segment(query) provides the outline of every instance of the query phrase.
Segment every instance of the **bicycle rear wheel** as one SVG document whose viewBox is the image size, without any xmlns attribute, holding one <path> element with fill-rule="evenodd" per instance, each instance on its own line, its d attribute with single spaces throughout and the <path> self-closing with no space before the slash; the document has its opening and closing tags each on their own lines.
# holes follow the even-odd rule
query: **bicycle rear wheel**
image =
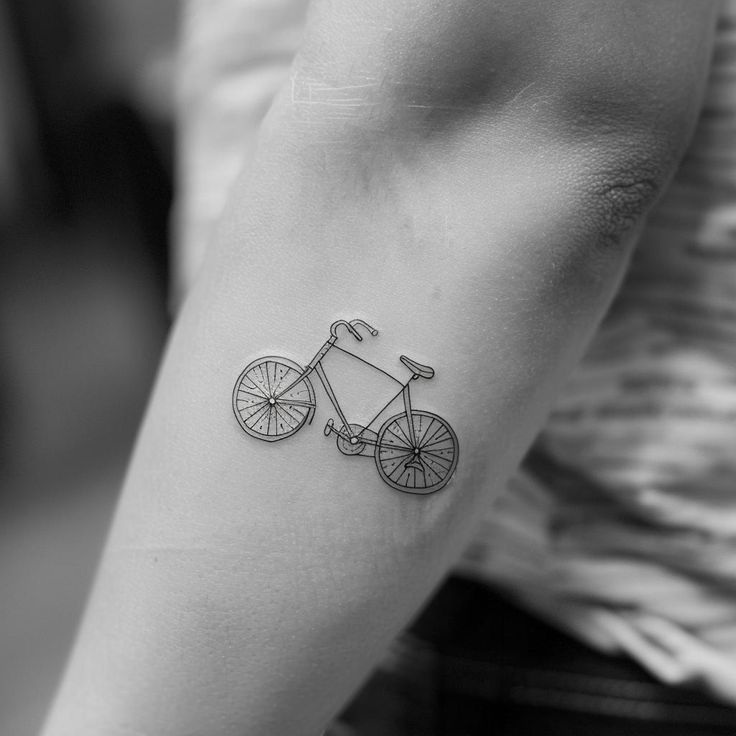
<svg viewBox="0 0 736 736">
<path fill-rule="evenodd" d="M 412 410 L 413 438 L 405 413 L 397 414 L 386 421 L 379 431 L 375 456 L 375 463 L 380 476 L 388 485 L 399 491 L 416 494 L 427 494 L 435 492 L 444 487 L 452 476 L 457 466 L 459 447 L 457 437 L 448 422 L 436 414 L 421 410 Z"/>
<path fill-rule="evenodd" d="M 232 406 L 239 425 L 246 433 L 258 439 L 271 442 L 287 438 L 299 430 L 306 422 L 311 420 L 315 407 L 314 389 L 306 376 L 298 380 L 303 371 L 299 365 L 286 358 L 269 356 L 255 360 L 245 368 L 238 378 L 233 389 Z M 298 381 L 283 394 L 283 390 L 295 381 Z"/>
</svg>

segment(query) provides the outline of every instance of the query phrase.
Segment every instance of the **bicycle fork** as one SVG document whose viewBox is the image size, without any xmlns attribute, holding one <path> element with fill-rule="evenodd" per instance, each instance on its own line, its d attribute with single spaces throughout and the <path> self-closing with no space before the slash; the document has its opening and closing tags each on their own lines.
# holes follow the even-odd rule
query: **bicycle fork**
<svg viewBox="0 0 736 736">
<path fill-rule="evenodd" d="M 321 361 L 333 346 L 337 340 L 337 336 L 333 335 L 326 341 L 301 374 L 277 394 L 273 398 L 278 399 L 285 394 L 301 381 L 315 371 L 316 371 L 330 399 L 339 415 L 346 425 L 344 416 L 338 405 L 334 392 L 332 389 L 321 365 Z M 313 415 L 308 422 L 311 424 Z"/>
</svg>

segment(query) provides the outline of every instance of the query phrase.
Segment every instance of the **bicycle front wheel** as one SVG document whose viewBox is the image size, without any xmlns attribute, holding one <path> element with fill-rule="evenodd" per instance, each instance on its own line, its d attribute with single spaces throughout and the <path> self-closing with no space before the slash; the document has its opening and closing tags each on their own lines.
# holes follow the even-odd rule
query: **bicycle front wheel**
<svg viewBox="0 0 736 736">
<path fill-rule="evenodd" d="M 301 377 L 304 370 L 296 363 L 286 358 L 269 356 L 255 360 L 245 368 L 236 381 L 232 398 L 233 409 L 238 423 L 246 433 L 258 439 L 271 442 L 287 438 L 297 432 L 312 417 L 315 407 L 314 389 L 306 376 Z"/>
<path fill-rule="evenodd" d="M 405 412 L 389 418 L 379 430 L 375 455 L 376 467 L 383 481 L 396 490 L 416 494 L 428 494 L 438 491 L 446 485 L 456 469 L 459 449 L 457 437 L 448 422 L 436 414 L 421 410 L 411 410 L 413 436 Z"/>
</svg>

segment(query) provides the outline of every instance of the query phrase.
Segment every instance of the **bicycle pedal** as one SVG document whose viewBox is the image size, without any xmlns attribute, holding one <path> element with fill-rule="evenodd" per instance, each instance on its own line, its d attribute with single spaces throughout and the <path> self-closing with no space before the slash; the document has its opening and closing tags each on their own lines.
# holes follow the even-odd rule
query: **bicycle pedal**
<svg viewBox="0 0 736 736">
<path fill-rule="evenodd" d="M 334 428 L 334 421 L 333 419 L 329 419 L 326 424 L 324 428 L 324 436 L 329 437 L 332 432 L 335 431 Z"/>
</svg>

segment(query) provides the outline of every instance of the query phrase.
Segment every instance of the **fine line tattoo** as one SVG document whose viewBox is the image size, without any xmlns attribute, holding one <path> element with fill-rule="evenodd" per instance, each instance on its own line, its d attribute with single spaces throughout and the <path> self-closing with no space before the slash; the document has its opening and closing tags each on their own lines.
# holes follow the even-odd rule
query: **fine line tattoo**
<svg viewBox="0 0 736 736">
<path fill-rule="evenodd" d="M 341 423 L 339 429 L 331 417 L 324 428 L 324 436 L 336 435 L 337 448 L 345 455 L 373 456 L 380 478 L 394 489 L 411 494 L 430 494 L 443 488 L 451 478 L 457 466 L 459 449 L 457 437 L 448 422 L 436 414 L 412 407 L 409 385 L 414 379 L 432 379 L 435 370 L 403 355 L 399 359 L 412 373 L 404 383 L 372 363 L 338 345 L 338 328 L 344 327 L 358 342 L 364 340 L 358 328 L 363 328 L 375 337 L 379 332 L 362 319 L 337 320 L 331 325 L 330 336 L 304 368 L 288 358 L 268 356 L 253 361 L 242 371 L 234 386 L 232 404 L 238 424 L 250 436 L 269 442 L 286 439 L 312 421 L 316 405 L 314 389 L 308 375 L 316 373 Z M 321 362 L 334 348 L 390 378 L 401 387 L 366 425 L 349 422 Z M 377 432 L 370 428 L 400 396 L 403 400 L 403 411 L 386 419 Z"/>
</svg>

